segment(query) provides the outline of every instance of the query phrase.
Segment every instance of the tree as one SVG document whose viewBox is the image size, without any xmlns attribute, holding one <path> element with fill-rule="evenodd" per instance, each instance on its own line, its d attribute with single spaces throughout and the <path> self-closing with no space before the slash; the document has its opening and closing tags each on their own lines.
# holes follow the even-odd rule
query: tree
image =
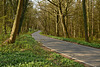
<svg viewBox="0 0 100 67">
<path fill-rule="evenodd" d="M 22 14 L 20 20 L 19 28 L 18 29 L 18 33 L 17 34 L 19 35 L 21 28 L 24 18 L 25 13 L 28 5 L 28 1 L 30 0 L 25 0 L 23 1 L 24 5 L 23 3 L 23 9 Z"/>
<path fill-rule="evenodd" d="M 4 33 L 7 34 L 6 27 L 6 0 L 3 0 L 3 15 L 4 19 L 3 17 L 3 23 Z"/>
<path fill-rule="evenodd" d="M 91 20 L 92 18 L 91 23 L 91 28 L 92 26 L 91 33 L 91 40 L 93 40 L 94 32 L 94 0 L 92 0 L 91 3 L 91 11 L 92 13 Z"/>
<path fill-rule="evenodd" d="M 86 5 L 87 3 L 86 7 L 87 5 L 87 19 L 88 29 L 88 36 L 90 36 L 90 32 L 89 31 L 90 31 L 89 24 L 89 0 L 86 0 Z"/>
<path fill-rule="evenodd" d="M 85 5 L 86 1 L 85 0 L 81 1 L 83 2 L 83 13 L 84 19 L 84 23 L 85 35 L 85 41 L 89 42 L 88 32 L 87 27 L 87 21 L 86 8 L 86 3 Z"/>
<path fill-rule="evenodd" d="M 22 12 L 23 4 L 23 0 L 19 0 L 18 6 L 17 9 L 16 15 L 13 26 L 12 31 L 10 37 L 8 41 L 8 43 L 14 43 L 15 41 L 18 30 L 19 26 L 20 19 Z"/>
<path fill-rule="evenodd" d="M 58 24 L 59 24 L 59 11 L 57 11 L 57 15 L 56 26 L 56 36 L 59 36 Z"/>
<path fill-rule="evenodd" d="M 48 1 L 59 9 L 59 14 L 61 18 L 61 22 L 63 29 L 64 37 L 66 37 L 64 38 L 69 37 L 68 30 L 66 26 L 65 17 L 67 16 L 68 12 L 68 6 L 69 0 L 66 2 L 65 1 L 65 6 L 64 11 L 63 13 L 62 5 L 62 1 L 60 0 L 58 0 L 58 4 L 53 3 L 52 1 L 48 0 Z M 67 19 L 68 21 L 68 18 Z M 67 23 L 68 23 L 68 22 L 67 21 Z"/>
</svg>

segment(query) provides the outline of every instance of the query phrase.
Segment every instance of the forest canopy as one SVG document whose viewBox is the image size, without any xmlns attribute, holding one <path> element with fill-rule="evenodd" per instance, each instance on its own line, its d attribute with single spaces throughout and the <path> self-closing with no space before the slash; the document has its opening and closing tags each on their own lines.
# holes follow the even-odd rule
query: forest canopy
<svg viewBox="0 0 100 67">
<path fill-rule="evenodd" d="M 42 30 L 43 33 L 49 35 L 58 36 L 66 38 L 71 38 L 79 40 L 84 40 L 90 42 L 100 43 L 100 0 L 33 0 L 35 1 L 27 0 L 23 0 L 23 3 L 21 9 L 22 11 L 18 13 L 21 13 L 19 20 L 20 19 L 18 27 L 18 32 L 16 34 L 27 32 L 30 30 L 37 29 Z M 2 37 L 1 39 L 4 41 L 7 38 L 11 36 L 12 35 L 10 35 L 15 21 L 17 9 L 18 7 L 19 0 L 0 0 L 0 33 Z M 4 36 L 5 34 L 9 36 L 6 37 Z M 15 34 L 14 36 L 16 36 Z"/>
</svg>

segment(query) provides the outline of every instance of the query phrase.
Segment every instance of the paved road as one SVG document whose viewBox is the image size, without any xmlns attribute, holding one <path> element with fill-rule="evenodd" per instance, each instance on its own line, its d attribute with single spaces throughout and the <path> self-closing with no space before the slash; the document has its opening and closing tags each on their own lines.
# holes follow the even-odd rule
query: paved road
<svg viewBox="0 0 100 67">
<path fill-rule="evenodd" d="M 95 67 L 100 67 L 100 49 L 97 49 L 85 46 L 74 44 L 72 43 L 59 40 L 47 37 L 39 34 L 40 31 L 34 33 L 33 32 L 32 37 L 36 38 L 34 39 L 40 42 L 44 44 L 43 45 L 58 52 L 63 54 L 71 58 L 73 58 L 85 63 L 86 63 Z"/>
</svg>

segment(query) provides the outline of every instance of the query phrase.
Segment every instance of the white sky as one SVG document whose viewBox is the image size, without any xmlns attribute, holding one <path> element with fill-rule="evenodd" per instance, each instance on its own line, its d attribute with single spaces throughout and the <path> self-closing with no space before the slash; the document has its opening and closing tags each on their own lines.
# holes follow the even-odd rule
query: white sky
<svg viewBox="0 0 100 67">
<path fill-rule="evenodd" d="M 30 0 L 34 2 L 33 8 L 34 7 L 35 8 L 38 2 L 43 0 Z"/>
</svg>

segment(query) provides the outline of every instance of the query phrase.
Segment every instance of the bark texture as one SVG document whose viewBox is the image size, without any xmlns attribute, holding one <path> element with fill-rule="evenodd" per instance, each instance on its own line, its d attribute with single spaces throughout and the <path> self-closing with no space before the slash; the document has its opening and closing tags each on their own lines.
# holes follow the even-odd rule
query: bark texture
<svg viewBox="0 0 100 67">
<path fill-rule="evenodd" d="M 19 26 L 20 19 L 22 11 L 23 4 L 23 0 L 19 0 L 18 6 L 17 9 L 16 15 L 13 26 L 12 30 L 8 43 L 14 43 L 15 41 L 18 30 Z"/>
<path fill-rule="evenodd" d="M 86 4 L 85 6 L 86 1 L 84 0 L 83 1 L 83 13 L 84 19 L 84 23 L 85 35 L 85 41 L 89 42 L 88 34 L 87 25 L 87 19 L 86 8 Z"/>
</svg>

